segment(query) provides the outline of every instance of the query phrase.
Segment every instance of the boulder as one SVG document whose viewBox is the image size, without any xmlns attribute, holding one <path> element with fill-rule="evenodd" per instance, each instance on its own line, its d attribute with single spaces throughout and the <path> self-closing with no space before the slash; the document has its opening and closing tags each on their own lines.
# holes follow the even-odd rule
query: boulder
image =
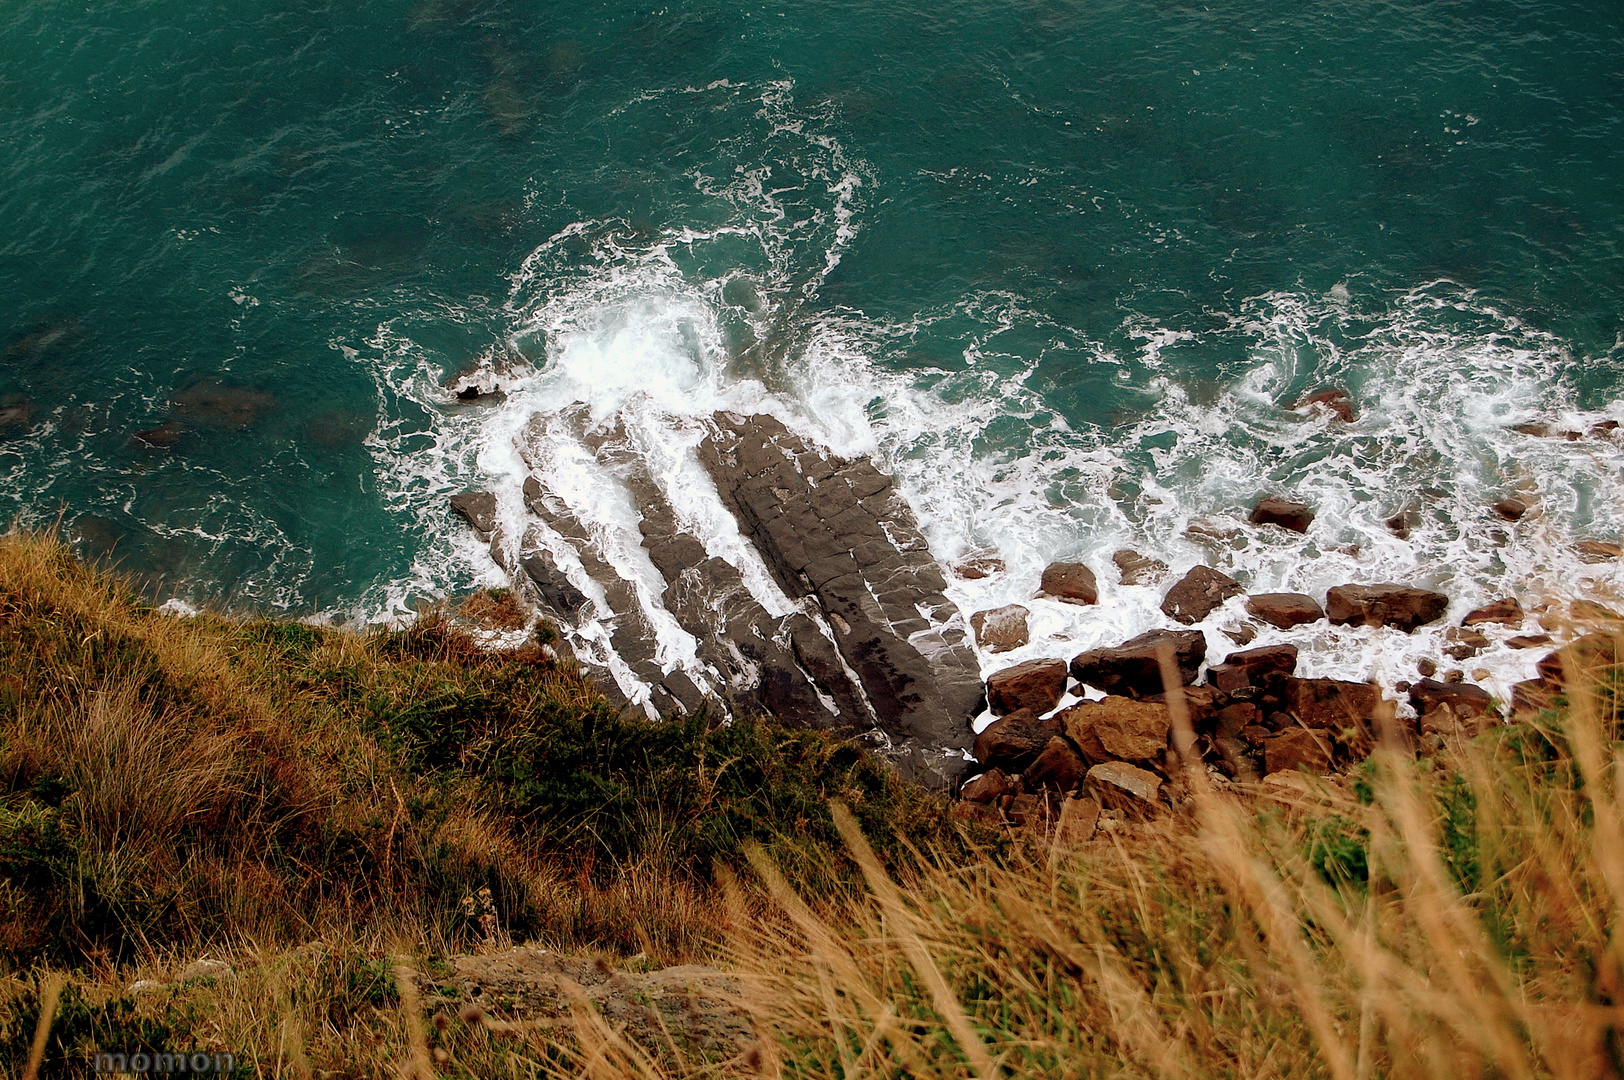
<svg viewBox="0 0 1624 1080">
<path fill-rule="evenodd" d="M 960 798 L 966 801 L 980 803 L 990 803 L 1015 792 L 1015 786 L 1008 775 L 1001 769 L 993 768 L 965 783 L 960 790 Z"/>
<path fill-rule="evenodd" d="M 1542 678 L 1537 678 L 1513 684 L 1511 708 L 1514 715 L 1525 716 L 1539 713 L 1555 707 L 1557 696 L 1563 692 L 1561 685 Z"/>
<path fill-rule="evenodd" d="M 1009 823 L 1015 826 L 1038 825 L 1047 821 L 1049 816 L 1049 800 L 1040 794 L 1024 793 L 1014 797 L 1006 812 Z"/>
<path fill-rule="evenodd" d="M 1373 684 L 1326 679 L 1308 679 L 1290 678 L 1283 681 L 1281 697 L 1285 707 L 1304 727 L 1323 728 L 1363 727 L 1369 721 L 1374 719 L 1381 700 L 1380 690 Z"/>
<path fill-rule="evenodd" d="M 1190 686 L 1194 681 L 1206 654 L 1205 636 L 1198 631 L 1156 630 L 1140 635 L 1117 647 L 1090 650 L 1075 657 L 1070 664 L 1071 675 L 1080 682 L 1108 693 L 1138 697 L 1161 693 L 1164 688 L 1157 651 L 1165 646 L 1172 649 L 1176 668 L 1183 683 Z"/>
<path fill-rule="evenodd" d="M 1525 614 L 1519 602 L 1514 598 L 1505 598 L 1472 610 L 1465 615 L 1461 622 L 1462 626 L 1471 627 L 1488 623 L 1494 623 L 1512 626 L 1520 626 L 1524 620 Z"/>
<path fill-rule="evenodd" d="M 1448 597 L 1442 593 L 1395 584 L 1343 585 L 1329 589 L 1325 606 L 1329 620 L 1335 625 L 1392 626 L 1407 633 L 1442 616 L 1448 607 Z"/>
<path fill-rule="evenodd" d="M 1580 599 L 1572 602 L 1569 609 L 1571 617 L 1576 621 L 1597 622 L 1617 622 L 1624 621 L 1624 614 L 1590 600 Z"/>
<path fill-rule="evenodd" d="M 1127 810 L 1139 817 L 1157 809 L 1161 780 L 1156 774 L 1123 762 L 1114 761 L 1097 764 L 1090 768 L 1085 778 L 1086 787 L 1103 807 Z"/>
<path fill-rule="evenodd" d="M 1023 709 L 999 719 L 990 725 L 975 739 L 973 753 L 977 761 L 987 768 L 998 768 L 1015 773 L 1022 772 L 1038 755 L 1052 737 L 1060 732 L 1060 724 L 1055 721 L 1042 721 L 1030 710 Z"/>
<path fill-rule="evenodd" d="M 1259 707 L 1249 702 L 1237 702 L 1218 711 L 1216 718 L 1216 731 L 1219 737 L 1233 737 L 1249 726 L 1261 726 L 1262 713 Z"/>
<path fill-rule="evenodd" d="M 229 963 L 216 960 L 203 959 L 195 961 L 183 968 L 176 977 L 176 981 L 182 983 L 195 980 L 202 981 L 216 981 L 231 980 L 235 978 L 235 972 Z"/>
<path fill-rule="evenodd" d="M 1306 770 L 1317 774 L 1326 772 L 1331 762 L 1331 748 L 1328 741 L 1303 728 L 1289 728 L 1263 740 L 1263 751 L 1266 774 Z"/>
<path fill-rule="evenodd" d="M 1480 687 L 1465 683 L 1446 683 L 1426 678 L 1410 686 L 1409 697 L 1412 705 L 1423 720 L 1435 711 L 1448 710 L 1458 720 L 1490 715 L 1494 712 L 1491 695 Z"/>
<path fill-rule="evenodd" d="M 1324 619 L 1325 613 L 1319 602 L 1307 594 L 1295 593 L 1267 593 L 1248 596 L 1245 607 L 1248 614 L 1279 629 L 1289 629 L 1295 626 Z"/>
<path fill-rule="evenodd" d="M 136 432 L 132 437 L 132 442 L 148 448 L 164 450 L 174 449 L 188 433 L 187 427 L 179 421 L 169 421 L 156 427 Z"/>
<path fill-rule="evenodd" d="M 1080 844 L 1089 840 L 1095 832 L 1101 808 L 1098 802 L 1090 798 L 1070 798 L 1063 800 L 1056 828 L 1055 841 L 1067 844 Z"/>
<path fill-rule="evenodd" d="M 1514 496 L 1510 496 L 1493 503 L 1491 508 L 1497 515 L 1506 520 L 1514 522 L 1519 520 L 1527 513 L 1528 505 L 1525 501 Z"/>
<path fill-rule="evenodd" d="M 1121 583 L 1125 585 L 1137 585 L 1154 584 L 1164 578 L 1169 571 L 1168 565 L 1163 561 L 1145 556 L 1131 550 L 1125 549 L 1114 552 L 1112 559 L 1119 571 Z"/>
<path fill-rule="evenodd" d="M 1313 510 L 1306 504 L 1272 496 L 1266 496 L 1259 499 L 1251 511 L 1250 521 L 1257 525 L 1272 524 L 1297 533 L 1306 533 L 1315 516 Z"/>
<path fill-rule="evenodd" d="M 1027 769 L 1023 777 L 1023 785 L 1029 790 L 1037 791 L 1046 788 L 1066 792 L 1076 789 L 1082 782 L 1089 766 L 1082 756 L 1069 740 L 1060 736 L 1053 736 Z"/>
<path fill-rule="evenodd" d="M 1038 659 L 1015 665 L 993 673 L 987 679 L 987 695 L 990 709 L 996 715 L 1005 715 L 1021 709 L 1029 709 L 1038 714 L 1046 713 L 1056 706 L 1065 690 L 1067 679 L 1067 664 L 1059 659 Z"/>
<path fill-rule="evenodd" d="M 275 398 L 267 392 L 225 383 L 217 377 L 208 376 L 197 380 L 174 393 L 172 400 L 174 414 L 179 418 L 203 426 L 224 429 L 241 429 L 252 425 L 275 406 Z"/>
<path fill-rule="evenodd" d="M 1098 602 L 1098 590 L 1095 575 L 1085 564 L 1072 562 L 1057 562 L 1049 565 L 1042 573 L 1038 595 L 1080 605 L 1091 605 Z"/>
<path fill-rule="evenodd" d="M 1345 423 L 1352 423 L 1356 418 L 1356 412 L 1350 396 L 1347 390 L 1333 387 L 1318 391 L 1303 398 L 1294 407 L 1295 411 L 1318 407 L 1328 412 L 1338 420 Z"/>
<path fill-rule="evenodd" d="M 1188 625 L 1204 619 L 1231 597 L 1241 594 L 1243 590 L 1238 582 L 1219 571 L 1203 565 L 1196 565 L 1168 591 L 1160 608 L 1170 618 Z"/>
<path fill-rule="evenodd" d="M 15 438 L 27 432 L 32 426 L 34 411 L 32 399 L 26 395 L 11 395 L 0 399 L 0 440 Z"/>
<path fill-rule="evenodd" d="M 1159 761 L 1168 745 L 1171 728 L 1171 714 L 1165 704 L 1138 701 L 1123 697 L 1109 696 L 1097 702 L 1086 702 L 1065 711 L 1059 717 L 1067 734 L 1090 761 L 1099 762 L 1108 760 Z"/>
<path fill-rule="evenodd" d="M 1588 680 L 1613 674 L 1624 660 L 1624 640 L 1609 634 L 1598 634 L 1583 636 L 1561 649 L 1548 654 L 1537 665 L 1538 677 L 1554 686 L 1563 687 L 1571 680 Z"/>
<path fill-rule="evenodd" d="M 1001 573 L 1007 568 L 1003 560 L 995 556 L 982 555 L 967 558 L 953 568 L 955 575 L 964 580 L 979 580 L 984 579 L 996 573 Z"/>
<path fill-rule="evenodd" d="M 1554 639 L 1548 634 L 1515 635 L 1505 640 L 1506 647 L 1520 650 L 1544 647 L 1552 644 Z"/>
<path fill-rule="evenodd" d="M 1278 644 L 1229 654 L 1222 664 L 1211 667 L 1206 674 L 1208 684 L 1229 695 L 1242 688 L 1263 685 L 1268 675 L 1289 675 L 1294 672 L 1298 657 L 1298 647 L 1290 644 Z"/>
<path fill-rule="evenodd" d="M 1029 609 L 1017 604 L 1012 604 L 1004 607 L 976 612 L 969 618 L 976 641 L 982 648 L 994 653 L 1006 652 L 1025 645 L 1029 640 L 1028 622 Z"/>
<path fill-rule="evenodd" d="M 1581 560 L 1587 563 L 1593 563 L 1616 560 L 1624 558 L 1624 546 L 1614 543 L 1590 540 L 1577 542 L 1572 548 Z"/>
<path fill-rule="evenodd" d="M 1447 655 L 1456 660 L 1464 660 L 1476 655 L 1489 645 L 1489 639 L 1477 629 L 1453 627 L 1445 632 L 1445 640 L 1450 643 L 1443 650 Z"/>
<path fill-rule="evenodd" d="M 484 492 L 469 492 L 450 497 L 450 506 L 453 511 L 462 517 L 479 532 L 489 534 L 494 530 L 496 523 L 497 501 L 495 494 Z"/>
<path fill-rule="evenodd" d="M 1198 731 L 1209 729 L 1216 721 L 1218 710 L 1229 703 L 1229 697 L 1211 686 L 1186 686 L 1180 690 L 1192 727 Z M 1151 695 L 1145 695 L 1137 700 L 1160 705 L 1167 705 L 1167 693 Z"/>
</svg>

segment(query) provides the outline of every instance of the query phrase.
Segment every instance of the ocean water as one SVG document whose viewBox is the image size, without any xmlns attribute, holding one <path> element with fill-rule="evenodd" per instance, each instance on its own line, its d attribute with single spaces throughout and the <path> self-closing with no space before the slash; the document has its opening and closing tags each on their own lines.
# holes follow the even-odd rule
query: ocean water
<svg viewBox="0 0 1624 1080">
<path fill-rule="evenodd" d="M 1160 588 L 1118 586 L 1109 554 L 1129 546 L 1182 568 L 1209 561 L 1257 592 L 1396 579 L 1449 591 L 1452 617 L 1500 595 L 1621 602 L 1619 564 L 1581 562 L 1574 541 L 1624 539 L 1624 447 L 1602 423 L 1624 413 L 1624 7 L 1545 0 L 1442 0 L 1412 4 L 1128 1 L 555 5 L 514 0 L 245 0 L 228 8 L 169 0 L 79 4 L 13 0 L 0 20 L 0 519 L 52 524 L 179 601 L 356 621 L 399 618 L 414 602 L 501 580 L 489 557 L 445 510 L 449 493 L 494 489 L 515 528 L 521 475 L 541 471 L 640 581 L 668 664 L 693 656 L 636 547 L 633 506 L 565 425 L 526 426 L 584 401 L 595 420 L 625 424 L 672 503 L 713 552 L 734 556 L 771 609 L 783 607 L 691 456 L 702 418 L 718 408 L 770 412 L 837 452 L 874 454 L 895 474 L 942 563 L 996 554 L 1008 571 L 952 587 L 965 611 L 1028 599 L 1046 561 L 1080 557 L 1101 572 L 1103 604 L 1087 610 L 1033 602 L 1033 644 L 987 665 L 1108 643 L 1160 623 Z M 1436 640 L 1321 627 L 1296 639 L 1314 673 L 1402 678 Z M 1305 538 L 1245 526 L 1246 509 L 1265 492 L 1303 497 L 1319 514 Z M 1350 390 L 1359 418 L 1348 425 L 1292 408 L 1305 393 L 1333 384 Z M 1504 648 L 1505 630 L 1478 664 L 1502 691 L 1539 653 Z M 1516 492 L 1535 508 L 1511 526 L 1486 507 Z M 504 390 L 499 404 L 460 404 L 452 390 L 472 383 Z M 1216 652 L 1240 617 L 1232 605 L 1207 623 Z M 1382 523 L 1410 513 L 1408 540 Z"/>
</svg>

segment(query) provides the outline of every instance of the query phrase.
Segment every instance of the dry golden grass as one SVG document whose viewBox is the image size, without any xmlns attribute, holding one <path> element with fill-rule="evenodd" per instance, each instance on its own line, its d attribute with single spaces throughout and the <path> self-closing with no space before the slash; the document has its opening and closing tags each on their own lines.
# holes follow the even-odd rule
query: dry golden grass
<svg viewBox="0 0 1624 1080">
<path fill-rule="evenodd" d="M 535 860 L 522 885 L 563 944 L 586 940 L 591 928 L 615 925 L 657 964 L 720 956 L 746 987 L 736 1003 L 758 1034 L 750 1044 L 699 1050 L 679 1037 L 640 1043 L 577 1000 L 563 1027 L 424 1014 L 390 976 L 403 966 L 428 971 L 449 946 L 503 948 L 508 938 L 451 943 L 408 901 L 386 908 L 390 918 L 290 931 L 288 908 L 269 921 L 277 935 L 237 934 L 219 946 L 239 971 L 234 983 L 185 985 L 121 1004 L 133 979 L 169 977 L 191 953 L 156 941 L 134 962 L 71 973 L 53 1031 L 107 1039 L 162 1028 L 173 1042 L 233 1050 L 253 1076 L 581 1077 L 650 1080 L 709 1077 L 1055 1077 L 1600 1078 L 1620 1075 L 1624 1054 L 1624 761 L 1619 741 L 1619 645 L 1573 677 L 1567 706 L 1416 760 L 1390 739 L 1355 777 L 1239 790 L 1198 769 L 1184 777 L 1192 802 L 1152 824 L 1120 824 L 1075 847 L 1035 833 L 1005 851 L 913 850 L 837 809 L 834 819 L 863 884 L 814 890 L 796 883 L 764 848 L 718 892 L 673 877 L 666 863 L 628 864 L 611 880 L 582 878 L 579 866 Z M 168 763 L 216 793 L 212 815 L 298 813 L 300 805 L 242 800 L 257 781 L 248 747 L 267 723 L 250 667 L 222 673 L 206 641 L 164 643 L 164 664 L 208 678 L 222 722 L 176 727 L 160 708 L 147 717 L 120 686 L 78 688 L 32 712 L 6 754 L 65 755 L 105 787 L 74 812 L 105 858 L 129 867 L 159 856 L 145 837 L 183 833 L 196 804 L 162 792 L 148 807 L 104 765 L 126 753 Z M 329 732 L 314 743 L 356 765 L 336 791 L 363 791 L 381 813 L 367 872 L 408 893 L 404 828 L 391 828 L 399 778 L 377 747 Z M 0 983 L 1 1036 L 13 1075 L 24 1071 L 53 970 L 42 964 Z M 472 805 L 430 835 L 469 860 L 524 860 L 524 840 Z M 245 873 L 255 861 L 220 857 L 200 875 Z M 233 892 L 252 926 L 255 882 Z M 84 581 L 74 603 L 108 604 Z M 146 613 L 121 614 L 138 633 Z"/>
</svg>

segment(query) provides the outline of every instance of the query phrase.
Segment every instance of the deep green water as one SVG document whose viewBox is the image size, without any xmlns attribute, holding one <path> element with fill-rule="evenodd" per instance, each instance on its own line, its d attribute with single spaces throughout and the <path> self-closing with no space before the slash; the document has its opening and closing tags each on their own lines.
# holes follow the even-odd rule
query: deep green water
<svg viewBox="0 0 1624 1080">
<path fill-rule="evenodd" d="M 901 468 L 938 545 L 1062 552 L 1104 531 L 1155 536 L 1171 502 L 1202 515 L 1267 483 L 1313 490 L 1353 535 L 1422 488 L 1460 487 L 1467 502 L 1512 482 L 1542 485 L 1560 537 L 1617 533 L 1617 470 L 1602 447 L 1580 461 L 1502 439 L 1511 421 L 1618 412 L 1624 282 L 1624 6 L 1554 2 L 1063 2 L 546 4 L 504 0 L 7 3 L 0 10 L 0 391 L 15 407 L 0 448 L 0 516 L 39 524 L 63 515 L 88 545 L 190 599 L 294 609 L 369 609 L 471 580 L 443 518 L 443 495 L 480 477 L 479 421 L 436 397 L 433 381 L 494 357 L 543 362 L 593 310 L 641 294 L 662 305 L 627 332 L 670 338 L 669 304 L 698 304 L 702 358 L 724 382 L 758 380 L 852 446 L 878 449 Z M 1373 428 L 1310 436 L 1278 406 L 1325 381 L 1351 386 Z M 1448 504 L 1431 559 L 1449 561 L 1471 529 Z M 176 418 L 185 429 L 167 449 L 131 438 Z M 740 285 L 748 277 L 767 306 L 752 316 Z"/>
</svg>

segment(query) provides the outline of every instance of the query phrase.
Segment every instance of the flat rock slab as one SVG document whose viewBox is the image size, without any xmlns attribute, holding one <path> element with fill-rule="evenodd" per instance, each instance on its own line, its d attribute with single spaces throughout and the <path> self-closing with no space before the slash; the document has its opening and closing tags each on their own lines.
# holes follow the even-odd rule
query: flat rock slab
<svg viewBox="0 0 1624 1080">
<path fill-rule="evenodd" d="M 1334 587 L 1328 591 L 1325 608 L 1331 623 L 1341 625 L 1390 626 L 1408 633 L 1420 626 L 1440 618 L 1447 610 L 1449 599 L 1445 594 L 1397 584 L 1385 583 L 1370 585 L 1345 585 Z"/>
<path fill-rule="evenodd" d="M 1086 786 L 1102 806 L 1126 810 L 1138 816 L 1152 813 L 1158 806 L 1161 779 L 1156 774 L 1123 762 L 1107 762 L 1092 766 L 1086 775 Z"/>
<path fill-rule="evenodd" d="M 866 460 L 846 461 L 817 448 L 770 417 L 719 413 L 713 418 L 714 430 L 699 447 L 699 456 L 740 525 L 788 596 L 815 598 L 833 627 L 839 652 L 856 675 L 882 730 L 890 737 L 933 748 L 968 746 L 970 721 L 980 710 L 983 694 L 978 665 L 955 606 L 943 594 L 946 584 L 907 506 L 895 492 L 891 479 Z"/>
<path fill-rule="evenodd" d="M 1231 597 L 1239 595 L 1244 591 L 1234 579 L 1210 567 L 1198 564 L 1168 591 L 1160 608 L 1170 619 L 1187 624 L 1193 624 L 1204 619 Z"/>
</svg>

